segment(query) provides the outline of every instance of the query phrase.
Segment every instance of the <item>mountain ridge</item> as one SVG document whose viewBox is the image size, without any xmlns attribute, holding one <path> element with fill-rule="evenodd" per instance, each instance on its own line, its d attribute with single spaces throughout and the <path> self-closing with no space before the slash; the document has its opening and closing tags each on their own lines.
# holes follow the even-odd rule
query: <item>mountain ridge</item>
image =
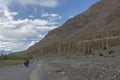
<svg viewBox="0 0 120 80">
<path fill-rule="evenodd" d="M 119 15 L 120 9 L 120 1 L 118 0 L 101 0 L 101 1 L 93 5 L 86 11 L 80 14 L 79 14 L 65 22 L 63 25 L 51 31 L 39 42 L 32 46 L 27 50 L 23 53 L 28 53 L 39 54 L 44 55 L 42 54 L 53 53 L 66 53 L 73 52 L 75 53 L 83 51 L 87 52 L 91 50 L 94 50 L 106 47 L 111 47 L 115 46 L 120 45 L 120 13 Z M 117 38 L 113 38 L 111 37 L 116 37 L 117 35 Z M 108 37 L 110 37 L 109 39 L 105 39 Z M 84 42 L 88 40 L 90 42 Z M 95 40 L 97 39 L 98 41 Z"/>
</svg>

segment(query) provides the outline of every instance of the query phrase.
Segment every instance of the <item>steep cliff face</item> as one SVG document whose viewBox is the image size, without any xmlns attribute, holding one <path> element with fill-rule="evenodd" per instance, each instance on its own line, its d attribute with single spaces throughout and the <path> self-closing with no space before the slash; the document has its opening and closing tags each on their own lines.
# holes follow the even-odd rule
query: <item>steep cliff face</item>
<svg viewBox="0 0 120 80">
<path fill-rule="evenodd" d="M 78 52 L 85 51 L 87 52 L 93 50 L 110 47 L 117 46 L 119 46 L 120 44 L 120 0 L 101 0 L 101 1 L 91 6 L 87 11 L 72 18 L 67 21 L 61 26 L 60 27 L 53 30 L 49 32 L 47 36 L 42 40 L 31 47 L 26 51 L 24 52 L 26 53 L 31 52 L 29 53 L 39 54 L 44 55 L 42 54 L 53 53 L 59 53 Z"/>
</svg>

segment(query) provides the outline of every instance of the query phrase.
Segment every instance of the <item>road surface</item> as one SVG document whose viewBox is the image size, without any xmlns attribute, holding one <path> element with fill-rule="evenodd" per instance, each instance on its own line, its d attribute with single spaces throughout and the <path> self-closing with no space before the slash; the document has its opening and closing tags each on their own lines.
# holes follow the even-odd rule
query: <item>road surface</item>
<svg viewBox="0 0 120 80">
<path fill-rule="evenodd" d="M 30 65 L 27 69 L 24 65 L 11 66 L 1 67 L 0 70 L 0 80 L 29 80 L 29 77 L 31 73 L 35 68 L 37 66 L 38 62 L 35 62 L 31 64 Z"/>
</svg>

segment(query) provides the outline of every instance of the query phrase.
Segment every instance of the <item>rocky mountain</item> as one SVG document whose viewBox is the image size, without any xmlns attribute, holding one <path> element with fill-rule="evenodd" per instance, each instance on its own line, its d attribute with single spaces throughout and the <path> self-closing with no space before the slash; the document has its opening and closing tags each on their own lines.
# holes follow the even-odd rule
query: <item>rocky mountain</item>
<svg viewBox="0 0 120 80">
<path fill-rule="evenodd" d="M 42 54 L 55 53 L 79 53 L 85 51 L 83 52 L 88 52 L 99 49 L 104 49 L 109 47 L 120 46 L 120 0 L 102 0 L 97 3 L 93 5 L 86 11 L 80 14 L 79 14 L 65 22 L 62 26 L 51 31 L 46 35 L 44 39 L 34 45 L 27 50 L 22 53 L 30 53 L 44 55 Z"/>
</svg>

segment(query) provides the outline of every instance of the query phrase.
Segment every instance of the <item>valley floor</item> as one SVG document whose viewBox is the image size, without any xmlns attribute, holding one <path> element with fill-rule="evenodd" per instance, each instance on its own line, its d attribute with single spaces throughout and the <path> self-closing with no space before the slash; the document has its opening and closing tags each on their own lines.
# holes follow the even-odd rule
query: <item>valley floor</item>
<svg viewBox="0 0 120 80">
<path fill-rule="evenodd" d="M 25 66 L 23 65 L 12 66 L 2 67 L 0 69 L 0 80 L 120 80 L 120 57 L 118 56 L 114 57 L 107 57 L 109 58 L 100 57 L 94 58 L 90 57 L 88 58 L 82 57 L 78 59 L 73 58 L 65 59 L 66 58 L 50 59 L 50 58 L 42 60 L 43 61 L 36 61 L 29 66 L 29 68 L 25 68 Z"/>
<path fill-rule="evenodd" d="M 95 51 L 90 55 L 86 56 L 83 52 L 83 54 L 66 54 L 68 55 L 61 54 L 57 56 L 53 55 L 50 54 L 40 58 L 40 60 L 39 61 L 39 56 L 35 61 L 35 62 L 30 65 L 29 68 L 25 68 L 25 66 L 23 65 L 12 66 L 2 67 L 0 69 L 0 80 L 120 80 L 120 58 L 119 53 L 120 51 L 120 47 L 114 48 L 116 47 L 105 50 L 101 50 Z"/>
<path fill-rule="evenodd" d="M 66 60 L 68 59 L 57 60 L 51 59 L 53 60 L 46 60 L 44 61 L 40 64 L 38 66 L 33 72 L 30 77 L 30 80 L 120 80 L 120 57 L 102 58 L 102 57 L 100 58 L 82 58 L 78 60 L 72 59 Z"/>
</svg>

